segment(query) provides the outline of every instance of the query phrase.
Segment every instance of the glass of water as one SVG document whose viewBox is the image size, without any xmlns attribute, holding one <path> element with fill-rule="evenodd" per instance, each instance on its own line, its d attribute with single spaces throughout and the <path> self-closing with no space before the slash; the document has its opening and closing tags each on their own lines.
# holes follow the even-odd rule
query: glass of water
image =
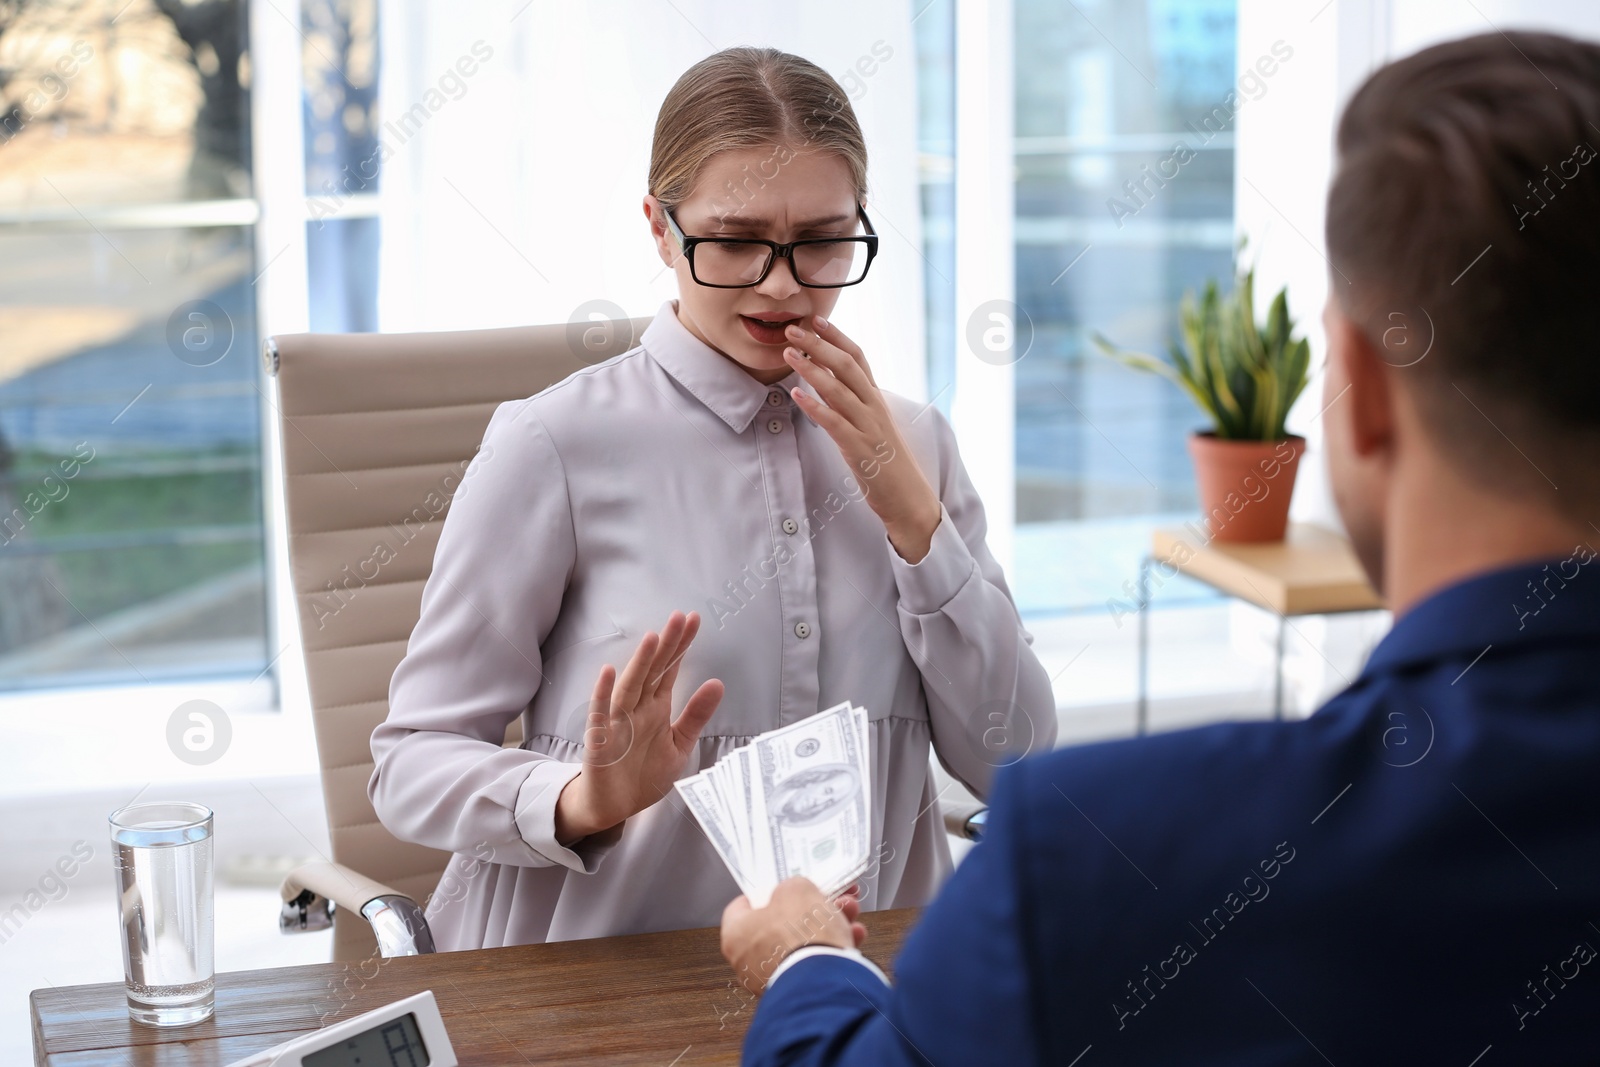
<svg viewBox="0 0 1600 1067">
<path fill-rule="evenodd" d="M 156 1026 L 182 1026 L 211 1017 L 214 1006 L 213 919 L 213 812 L 201 804 L 181 802 L 145 802 L 126 806 L 110 815 L 129 1013 L 133 1020 Z"/>
</svg>

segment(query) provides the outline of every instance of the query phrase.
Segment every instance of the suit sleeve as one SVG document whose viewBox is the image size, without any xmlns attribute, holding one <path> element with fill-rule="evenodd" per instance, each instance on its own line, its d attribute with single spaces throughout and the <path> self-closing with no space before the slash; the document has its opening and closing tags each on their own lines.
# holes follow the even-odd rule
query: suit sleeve
<svg viewBox="0 0 1600 1067">
<path fill-rule="evenodd" d="M 382 823 L 400 839 L 503 864 L 526 866 L 560 865 L 591 874 L 612 844 L 588 840 L 563 848 L 554 837 L 555 798 L 581 767 L 528 750 L 502 748 L 507 727 L 529 703 L 543 681 L 541 645 L 556 620 L 577 553 L 564 471 L 553 441 L 527 400 L 499 405 L 450 505 L 406 653 L 391 679 L 388 717 L 372 734 L 373 771 L 367 793 Z"/>
<path fill-rule="evenodd" d="M 1057 724 L 1051 681 L 1032 650 L 1032 635 L 1025 630 L 1000 566 L 987 548 L 985 510 L 959 456 L 952 428 L 939 410 L 929 407 L 926 414 L 936 420 L 937 473 L 941 515 L 926 556 L 916 564 L 907 563 L 890 544 L 888 549 L 899 594 L 899 624 L 905 644 L 920 669 L 929 711 L 934 750 L 942 765 L 977 797 L 986 798 L 995 768 L 1009 764 L 1030 752 L 1049 751 L 1054 745 Z"/>
<path fill-rule="evenodd" d="M 909 936 L 894 966 L 896 985 L 887 989 L 866 967 L 839 956 L 821 955 L 801 960 L 785 971 L 765 992 L 746 1037 L 743 1063 L 749 1067 L 907 1067 L 1007 1064 L 1013 1067 L 1034 1067 L 1038 1062 L 1035 967 L 1028 954 L 1031 906 L 1023 872 L 1021 837 L 1026 813 L 1019 811 L 1022 776 L 1018 767 L 999 774 L 987 835 L 965 859 Z"/>
</svg>

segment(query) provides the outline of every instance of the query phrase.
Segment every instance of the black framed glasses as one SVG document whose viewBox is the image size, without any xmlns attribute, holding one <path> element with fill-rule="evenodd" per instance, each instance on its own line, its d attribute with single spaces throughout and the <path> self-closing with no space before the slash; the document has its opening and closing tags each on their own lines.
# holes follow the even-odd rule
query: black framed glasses
<svg viewBox="0 0 1600 1067">
<path fill-rule="evenodd" d="M 700 285 L 718 288 L 745 288 L 761 284 L 779 258 L 788 259 L 798 284 L 811 288 L 841 288 L 862 282 L 878 247 L 878 238 L 862 207 L 857 205 L 858 217 L 866 231 L 865 235 L 803 239 L 784 244 L 765 240 L 686 236 L 668 208 L 663 210 L 670 229 L 688 261 L 693 279 Z"/>
</svg>

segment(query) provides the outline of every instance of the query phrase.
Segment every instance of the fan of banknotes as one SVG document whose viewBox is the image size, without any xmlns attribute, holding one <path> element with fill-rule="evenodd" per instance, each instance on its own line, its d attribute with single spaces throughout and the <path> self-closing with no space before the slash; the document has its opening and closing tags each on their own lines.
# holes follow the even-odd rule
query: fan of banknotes
<svg viewBox="0 0 1600 1067">
<path fill-rule="evenodd" d="M 846 888 L 866 871 L 871 845 L 872 797 L 866 710 L 846 702 L 794 724 L 759 735 L 706 770 L 676 782 L 677 789 L 751 904 L 764 907 L 778 882 L 802 874 L 830 895 Z"/>
</svg>

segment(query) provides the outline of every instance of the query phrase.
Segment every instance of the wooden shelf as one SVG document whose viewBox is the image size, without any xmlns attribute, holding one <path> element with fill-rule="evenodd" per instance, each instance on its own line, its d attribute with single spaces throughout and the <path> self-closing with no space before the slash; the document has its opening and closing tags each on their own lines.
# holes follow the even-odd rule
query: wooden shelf
<svg viewBox="0 0 1600 1067">
<path fill-rule="evenodd" d="M 1221 543 L 1201 537 L 1190 527 L 1157 528 L 1153 536 L 1151 555 L 1157 565 L 1166 563 L 1224 593 L 1281 615 L 1292 616 L 1383 609 L 1384 601 L 1368 582 L 1347 538 L 1335 531 L 1311 524 L 1292 523 L 1283 541 L 1245 544 Z"/>
</svg>

